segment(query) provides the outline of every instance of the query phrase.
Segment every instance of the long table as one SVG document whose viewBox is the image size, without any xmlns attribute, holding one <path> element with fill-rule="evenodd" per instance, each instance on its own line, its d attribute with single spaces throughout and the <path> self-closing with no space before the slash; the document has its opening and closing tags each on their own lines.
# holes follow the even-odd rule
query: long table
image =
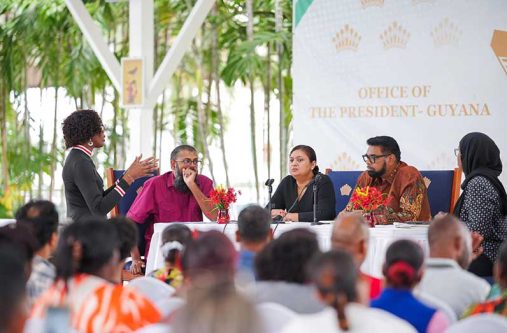
<svg viewBox="0 0 507 333">
<path fill-rule="evenodd" d="M 378 277 L 382 277 L 382 267 L 387 247 L 395 240 L 400 239 L 410 239 L 419 243 L 427 256 L 429 251 L 427 237 L 427 231 L 428 227 L 420 225 L 407 228 L 398 228 L 392 225 L 386 226 L 377 226 L 374 228 L 370 228 L 370 236 L 368 254 L 361 268 L 363 272 Z M 275 238 L 284 232 L 296 228 L 307 228 L 316 233 L 322 251 L 326 251 L 330 249 L 331 245 L 330 237 L 331 239 L 332 224 L 317 225 L 313 226 L 308 223 L 290 223 L 278 225 L 274 234 Z M 164 261 L 160 250 L 161 246 L 161 233 L 169 224 L 178 222 L 173 222 L 169 223 L 156 223 L 154 226 L 154 233 L 151 241 L 147 263 L 146 272 L 148 273 L 158 268 L 163 267 Z M 193 223 L 184 223 L 192 230 L 196 229 L 200 231 L 217 230 L 225 233 L 239 249 L 239 245 L 235 241 L 235 233 L 237 229 L 237 224 L 232 222 L 227 225 L 214 223 L 195 222 Z M 276 229 L 274 224 L 271 229 Z"/>
</svg>

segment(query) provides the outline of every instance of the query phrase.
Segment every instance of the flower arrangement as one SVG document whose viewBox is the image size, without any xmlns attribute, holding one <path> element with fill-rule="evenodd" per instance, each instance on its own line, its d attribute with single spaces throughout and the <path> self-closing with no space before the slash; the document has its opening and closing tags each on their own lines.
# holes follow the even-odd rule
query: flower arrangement
<svg viewBox="0 0 507 333">
<path fill-rule="evenodd" d="M 229 205 L 237 201 L 237 195 L 241 195 L 241 191 L 237 191 L 233 188 L 226 188 L 222 185 L 219 185 L 211 191 L 210 195 L 210 199 L 215 209 L 221 210 L 222 209 L 229 209 Z"/>
<path fill-rule="evenodd" d="M 210 200 L 214 207 L 213 209 L 218 210 L 217 223 L 228 223 L 230 219 L 228 210 L 231 204 L 237 201 L 237 195 L 241 195 L 241 191 L 237 191 L 233 188 L 226 188 L 220 184 L 210 192 Z"/>
<path fill-rule="evenodd" d="M 362 210 L 365 213 L 370 213 L 380 208 L 386 207 L 391 199 L 387 197 L 387 194 L 384 194 L 376 188 L 368 186 L 364 188 L 357 187 L 353 193 L 351 199 L 351 203 L 353 204 L 353 208 Z"/>
</svg>

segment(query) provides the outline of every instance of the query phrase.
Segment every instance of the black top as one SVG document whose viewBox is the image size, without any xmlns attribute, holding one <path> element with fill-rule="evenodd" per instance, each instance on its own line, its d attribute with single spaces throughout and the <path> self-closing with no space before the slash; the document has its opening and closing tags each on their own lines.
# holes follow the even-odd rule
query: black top
<svg viewBox="0 0 507 333">
<path fill-rule="evenodd" d="M 289 175 L 282 180 L 275 192 L 272 198 L 272 209 L 286 209 L 288 213 L 299 213 L 298 220 L 304 222 L 313 222 L 313 180 L 308 184 L 308 188 L 298 202 L 297 184 L 295 178 Z M 318 182 L 317 195 L 317 205 L 316 216 L 318 221 L 325 220 L 332 220 L 336 217 L 335 208 L 336 203 L 334 189 L 330 178 L 326 175 L 321 174 L 320 182 Z"/>
<path fill-rule="evenodd" d="M 67 216 L 77 221 L 86 217 L 95 216 L 106 217 L 107 213 L 116 205 L 117 205 L 127 189 L 129 185 L 123 178 L 105 191 L 103 190 L 104 184 L 102 178 L 98 173 L 91 157 L 81 150 L 75 149 L 71 149 L 65 161 L 62 174 L 64 184 L 67 207 Z"/>
</svg>

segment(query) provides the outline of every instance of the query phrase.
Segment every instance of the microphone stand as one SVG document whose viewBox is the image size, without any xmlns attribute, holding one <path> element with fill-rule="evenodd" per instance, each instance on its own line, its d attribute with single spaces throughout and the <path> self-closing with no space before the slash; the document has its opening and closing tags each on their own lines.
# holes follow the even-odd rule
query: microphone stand
<svg viewBox="0 0 507 333">
<path fill-rule="evenodd" d="M 272 196 L 273 186 L 272 188 L 273 181 L 272 179 L 268 179 L 268 180 L 266 183 L 266 184 L 268 187 L 268 212 L 271 216 L 272 206 Z"/>
<path fill-rule="evenodd" d="M 313 222 L 311 223 L 312 227 L 314 225 L 320 225 L 321 223 L 317 221 L 317 199 L 318 183 L 321 177 L 319 173 L 315 177 L 313 185 Z"/>
</svg>

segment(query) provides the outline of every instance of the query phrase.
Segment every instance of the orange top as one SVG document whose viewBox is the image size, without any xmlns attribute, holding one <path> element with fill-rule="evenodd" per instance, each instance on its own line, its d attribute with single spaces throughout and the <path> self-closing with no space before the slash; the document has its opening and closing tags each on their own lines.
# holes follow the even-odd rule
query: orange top
<svg viewBox="0 0 507 333">
<path fill-rule="evenodd" d="M 160 321 L 162 315 L 149 300 L 133 291 L 120 285 L 115 285 L 95 276 L 84 274 L 79 274 L 69 280 L 67 289 L 63 280 L 56 281 L 51 288 L 38 299 L 32 310 L 31 317 L 37 319 L 43 319 L 47 308 L 53 306 L 70 306 L 72 327 L 79 332 L 94 333 L 107 333 L 132 332 L 140 328 Z"/>
</svg>

